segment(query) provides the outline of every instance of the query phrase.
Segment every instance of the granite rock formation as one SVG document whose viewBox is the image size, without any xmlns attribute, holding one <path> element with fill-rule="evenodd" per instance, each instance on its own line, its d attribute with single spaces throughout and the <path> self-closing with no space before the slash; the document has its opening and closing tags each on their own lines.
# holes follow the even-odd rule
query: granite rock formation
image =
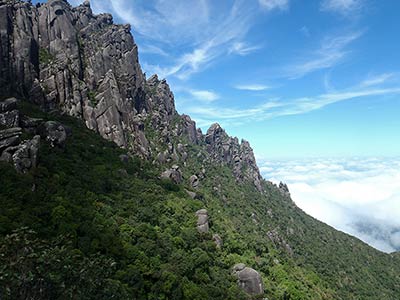
<svg viewBox="0 0 400 300">
<path fill-rule="evenodd" d="M 251 268 L 247 267 L 242 263 L 238 263 L 233 268 L 233 273 L 238 279 L 238 283 L 239 287 L 243 289 L 247 293 L 252 296 L 261 295 L 264 293 L 264 287 L 262 279 L 259 273 L 255 270 Z"/>
<path fill-rule="evenodd" d="M 198 145 L 207 150 L 201 155 L 206 155 L 204 161 L 230 165 L 238 182 L 250 181 L 261 191 L 261 178 L 251 147 L 247 141 L 239 142 L 237 138 L 229 137 L 218 124 L 212 125 L 205 136 L 188 115 L 179 115 L 175 108 L 174 96 L 167 82 L 154 75 L 147 79 L 141 68 L 138 58 L 138 48 L 131 33 L 131 27 L 127 25 L 115 25 L 111 15 L 107 14 L 94 15 L 88 1 L 74 8 L 64 0 L 50 0 L 45 3 L 35 5 L 31 3 L 17 0 L 0 0 L 0 97 L 8 97 L 12 95 L 22 96 L 47 111 L 56 109 L 66 114 L 82 119 L 87 127 L 97 132 L 103 137 L 126 149 L 131 153 L 164 165 L 178 164 L 183 168 L 188 160 L 188 147 Z M 7 112 L 0 106 L 0 123 L 8 126 L 16 126 L 20 118 L 17 112 L 7 107 Z M 2 104 L 13 108 L 13 102 Z"/>
<path fill-rule="evenodd" d="M 201 209 L 196 212 L 197 219 L 198 217 L 197 224 L 197 229 L 199 233 L 208 233 L 209 229 L 208 217 L 208 213 L 206 209 Z"/>
<path fill-rule="evenodd" d="M 219 124 L 215 123 L 209 128 L 205 137 L 205 141 L 207 145 L 207 151 L 209 152 L 212 159 L 219 163 L 226 164 L 232 167 L 235 176 L 238 181 L 248 180 L 252 182 L 259 191 L 262 191 L 261 182 L 262 178 L 258 169 L 252 148 L 248 142 L 243 139 L 240 144 L 236 137 L 231 138 Z"/>
</svg>

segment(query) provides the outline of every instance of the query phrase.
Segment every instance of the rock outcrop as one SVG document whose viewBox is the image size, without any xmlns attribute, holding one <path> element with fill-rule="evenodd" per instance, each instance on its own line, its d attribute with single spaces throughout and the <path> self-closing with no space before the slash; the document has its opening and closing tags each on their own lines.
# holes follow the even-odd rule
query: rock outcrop
<svg viewBox="0 0 400 300">
<path fill-rule="evenodd" d="M 231 166 L 237 181 L 241 182 L 245 180 L 251 181 L 259 191 L 262 191 L 261 182 L 262 178 L 258 169 L 252 148 L 248 142 L 243 139 L 240 144 L 236 137 L 233 138 L 227 135 L 225 131 L 219 124 L 215 123 L 209 128 L 205 137 L 205 141 L 207 145 L 207 150 L 214 161 Z"/>
<path fill-rule="evenodd" d="M 114 25 L 110 14 L 93 15 L 88 1 L 74 9 L 64 0 L 49 0 L 47 3 L 35 6 L 27 2 L 6 0 L 1 0 L 0 5 L 1 30 L 0 35 L 0 95 L 6 95 L 18 92 L 22 93 L 45 109 L 49 110 L 57 108 L 66 113 L 83 119 L 88 127 L 98 132 L 105 138 L 113 141 L 121 147 L 128 147 L 132 141 L 132 148 L 144 155 L 148 155 L 147 141 L 142 138 L 131 138 L 140 136 L 139 132 L 143 130 L 135 115 L 146 107 L 144 90 L 146 83 L 138 61 L 137 47 L 130 32 L 130 25 L 119 26 Z"/>
<path fill-rule="evenodd" d="M 238 279 L 238 286 L 244 290 L 248 294 L 253 296 L 258 295 L 262 295 L 264 292 L 264 288 L 262 279 L 259 273 L 255 270 L 251 268 L 247 267 L 242 263 L 238 263 L 233 268 L 233 273 Z"/>
<path fill-rule="evenodd" d="M 208 233 L 209 229 L 208 217 L 208 213 L 206 209 L 201 209 L 197 211 L 195 213 L 198 219 L 197 222 L 197 229 L 199 233 Z"/>
<path fill-rule="evenodd" d="M 0 121 L 5 118 L 1 117 L 10 113 L 14 113 L 17 118 L 13 118 L 13 122 L 5 122 L 0 124 L 4 129 L 0 130 L 0 161 L 12 163 L 17 171 L 21 173 L 25 173 L 37 166 L 41 135 L 45 141 L 49 142 L 52 147 L 57 146 L 63 146 L 67 138 L 67 130 L 65 126 L 58 122 L 52 121 L 45 122 L 41 119 L 31 118 L 20 113 L 17 106 L 18 100 L 14 98 L 10 98 L 0 102 Z M 25 132 L 33 137 L 30 139 L 21 140 L 22 133 Z"/>
<path fill-rule="evenodd" d="M 53 121 L 47 121 L 40 126 L 38 130 L 39 130 L 40 136 L 50 143 L 51 147 L 60 146 L 58 147 L 63 147 L 67 138 L 67 131 L 65 127 L 61 123 Z"/>
<path fill-rule="evenodd" d="M 214 241 L 217 248 L 220 249 L 221 249 L 223 245 L 223 241 L 219 234 L 213 234 L 212 239 L 213 237 L 213 241 Z"/>
<path fill-rule="evenodd" d="M 279 187 L 278 187 L 280 191 L 283 196 L 290 197 L 290 194 L 287 184 L 286 184 L 282 182 L 280 182 L 279 185 Z"/>
<path fill-rule="evenodd" d="M 188 160 L 191 146 L 200 145 L 207 148 L 207 156 L 204 160 L 230 165 L 238 182 L 251 181 L 258 190 L 262 191 L 260 174 L 256 164 L 253 152 L 248 142 L 229 137 L 218 124 L 213 124 L 205 136 L 188 115 L 180 115 L 176 112 L 174 96 L 167 82 L 154 75 L 147 79 L 141 68 L 138 58 L 138 50 L 129 25 L 115 25 L 111 15 L 107 14 L 94 15 L 88 1 L 74 8 L 64 0 L 49 0 L 45 3 L 34 5 L 32 3 L 18 0 L 0 0 L 0 97 L 12 95 L 20 95 L 48 111 L 56 109 L 66 114 L 82 119 L 87 127 L 97 132 L 103 137 L 114 142 L 134 154 L 161 164 L 185 166 Z M 11 99 L 0 106 L 0 124 L 9 127 L 17 127 L 22 118 L 13 108 L 16 102 Z M 61 145 L 64 134 L 62 130 L 51 131 L 56 134 L 57 138 L 39 132 L 44 139 L 54 139 L 53 144 Z M 34 133 L 37 126 L 34 121 L 26 118 L 22 121 L 30 123 L 30 132 Z M 194 181 L 190 184 L 195 188 L 199 181 Z M 168 171 L 170 176 L 176 177 L 173 172 Z M 202 173 L 196 174 L 201 179 Z M 206 156 L 204 151 L 201 155 Z"/>
<path fill-rule="evenodd" d="M 180 167 L 175 165 L 171 167 L 173 168 L 167 170 L 162 173 L 160 177 L 163 179 L 169 179 L 176 184 L 180 184 L 182 181 L 182 174 L 179 168 Z"/>
<path fill-rule="evenodd" d="M 199 179 L 196 175 L 192 175 L 189 179 L 189 183 L 192 188 L 197 189 L 199 186 Z"/>
<path fill-rule="evenodd" d="M 13 127 L 15 128 L 3 129 L 5 130 L 0 130 L 0 152 L 9 147 L 17 145 L 20 141 L 20 137 L 22 134 L 22 129 L 18 127 Z"/>
</svg>

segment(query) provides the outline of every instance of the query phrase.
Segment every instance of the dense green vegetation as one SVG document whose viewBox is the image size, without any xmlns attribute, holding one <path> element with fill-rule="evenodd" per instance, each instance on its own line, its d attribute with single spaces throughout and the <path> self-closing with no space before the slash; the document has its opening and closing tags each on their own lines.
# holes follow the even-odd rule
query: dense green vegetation
<svg viewBox="0 0 400 300">
<path fill-rule="evenodd" d="M 132 158 L 126 164 L 119 157 L 124 151 L 87 129 L 77 120 L 69 117 L 45 114 L 25 102 L 20 108 L 31 116 L 60 121 L 73 130 L 64 148 L 52 148 L 46 142 L 42 142 L 38 167 L 29 174 L 17 174 L 11 165 L 0 162 L 0 299 L 248 299 L 238 287 L 230 271 L 233 265 L 240 261 L 262 273 L 265 286 L 265 297 L 271 299 L 396 299 L 400 291 L 400 259 L 376 251 L 356 239 L 336 231 L 304 214 L 272 184 L 265 182 L 266 194 L 261 194 L 250 184 L 236 184 L 229 167 L 206 164 L 206 176 L 202 181 L 198 199 L 191 199 L 184 189 L 190 189 L 186 184 L 178 185 L 157 178 L 163 168 L 137 158 Z M 210 233 L 204 234 L 197 233 L 195 211 L 206 207 L 210 216 Z M 198 155 L 202 147 L 192 146 L 184 173 L 186 179 L 201 167 Z M 224 239 L 222 249 L 217 248 L 211 237 L 216 232 Z M 276 238 L 267 238 L 274 231 Z"/>
</svg>

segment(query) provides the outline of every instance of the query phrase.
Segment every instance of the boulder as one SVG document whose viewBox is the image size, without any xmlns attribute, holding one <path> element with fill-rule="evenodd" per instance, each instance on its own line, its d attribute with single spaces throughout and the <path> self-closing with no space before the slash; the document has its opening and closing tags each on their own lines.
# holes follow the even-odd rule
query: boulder
<svg viewBox="0 0 400 300">
<path fill-rule="evenodd" d="M 50 143 L 51 147 L 53 147 L 58 146 L 63 147 L 67 138 L 67 131 L 65 127 L 60 123 L 55 121 L 47 121 L 38 128 L 40 136 Z"/>
<path fill-rule="evenodd" d="M 172 181 L 176 184 L 178 184 L 182 183 L 182 174 L 178 166 L 174 165 L 172 168 L 163 172 L 160 177 L 163 179 L 169 179 Z"/>
<path fill-rule="evenodd" d="M 198 218 L 197 223 L 197 229 L 199 233 L 208 233 L 209 229 L 208 217 L 208 213 L 206 209 L 200 209 L 195 213 Z"/>
<path fill-rule="evenodd" d="M 251 268 L 247 267 L 242 263 L 238 263 L 233 268 L 233 275 L 237 276 L 238 282 L 238 286 L 251 296 L 262 295 L 264 292 L 264 288 L 262 278 L 259 273 L 255 270 Z"/>
<path fill-rule="evenodd" d="M 198 189 L 199 183 L 199 179 L 196 175 L 192 175 L 189 179 L 189 182 L 191 187 L 196 189 L 197 187 Z"/>
<path fill-rule="evenodd" d="M 12 161 L 16 170 L 21 173 L 25 173 L 31 169 L 37 167 L 37 160 L 40 143 L 40 136 L 36 135 L 32 140 L 28 140 L 15 147 L 11 150 L 16 150 L 12 156 Z M 6 154 L 11 152 L 6 150 Z"/>
<path fill-rule="evenodd" d="M 197 198 L 197 194 L 196 193 L 185 189 L 186 192 L 190 198 L 195 199 Z"/>
</svg>

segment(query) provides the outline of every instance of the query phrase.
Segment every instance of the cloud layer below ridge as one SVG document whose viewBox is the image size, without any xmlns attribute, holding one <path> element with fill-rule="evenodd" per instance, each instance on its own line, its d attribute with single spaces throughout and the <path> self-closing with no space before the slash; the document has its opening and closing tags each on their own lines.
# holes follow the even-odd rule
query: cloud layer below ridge
<svg viewBox="0 0 400 300">
<path fill-rule="evenodd" d="M 277 183 L 282 180 L 288 184 L 293 199 L 297 205 L 307 213 L 320 220 L 340 230 L 355 236 L 374 247 L 385 252 L 392 252 L 400 249 L 400 158 L 353 158 L 349 159 L 309 159 L 269 162 L 262 163 L 261 171 L 265 178 Z"/>
</svg>

